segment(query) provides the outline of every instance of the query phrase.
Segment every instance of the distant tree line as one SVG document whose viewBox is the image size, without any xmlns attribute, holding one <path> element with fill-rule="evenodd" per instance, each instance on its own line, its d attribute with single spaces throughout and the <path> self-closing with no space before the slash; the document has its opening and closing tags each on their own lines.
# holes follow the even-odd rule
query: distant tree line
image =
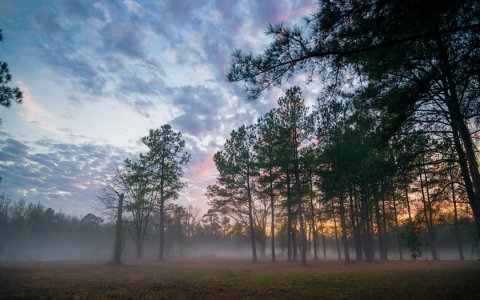
<svg viewBox="0 0 480 300">
<path fill-rule="evenodd" d="M 70 216 L 39 204 L 28 203 L 24 200 L 13 199 L 4 194 L 0 194 L 0 261 L 49 260 L 67 260 L 90 259 L 110 260 L 114 249 L 115 225 L 115 219 L 109 218 L 105 219 L 92 213 L 88 213 L 82 217 Z M 217 214 L 210 211 L 201 216 L 191 207 L 185 207 L 175 204 L 167 204 L 164 211 L 165 249 L 166 255 L 172 257 L 202 256 L 209 255 L 202 248 L 212 244 L 226 248 L 235 243 L 241 245 L 245 244 L 246 236 L 240 231 L 236 231 L 227 218 L 221 220 Z M 122 225 L 122 254 L 129 258 L 137 257 L 137 247 L 135 237 L 135 225 L 132 217 L 127 212 Z M 159 226 L 159 218 L 158 211 L 152 211 L 152 221 L 147 226 L 144 244 L 148 251 L 146 256 L 152 258 L 158 256 Z"/>
<path fill-rule="evenodd" d="M 25 260 L 94 259 L 110 257 L 111 253 L 111 224 L 104 224 L 102 218 L 90 213 L 81 218 L 69 216 L 38 204 L 28 203 L 24 200 L 13 200 L 5 194 L 0 194 L 0 261 Z"/>
<path fill-rule="evenodd" d="M 350 247 L 355 250 L 356 259 L 372 261 L 378 248 L 378 258 L 385 260 L 393 243 L 402 260 L 404 246 L 410 248 L 412 257 L 420 255 L 420 232 L 424 232 L 433 259 L 438 259 L 437 240 L 443 225 L 452 224 L 459 256 L 464 258 L 461 235 L 468 235 L 460 223 L 473 222 L 476 244 L 480 235 L 480 174 L 478 164 L 478 132 L 480 104 L 480 33 L 478 1 L 319 1 L 315 13 L 305 17 L 305 26 L 289 28 L 282 25 L 273 25 L 268 29 L 274 40 L 261 55 L 244 54 L 239 49 L 234 53 L 228 80 L 245 82 L 248 99 L 255 99 L 265 90 L 304 73 L 310 82 L 320 78 L 322 88 L 313 112 L 306 110 L 299 87 L 290 88 L 278 102 L 278 107 L 266 115 L 256 124 L 233 131 L 223 150 L 216 154 L 215 160 L 219 173 L 217 184 L 209 187 L 210 203 L 215 210 L 235 217 L 250 229 L 253 261 L 257 260 L 255 240 L 262 240 L 267 232 L 272 236 L 272 260 L 275 260 L 274 227 L 286 228 L 288 239 L 288 259 L 295 259 L 298 249 L 301 261 L 305 264 L 308 242 L 318 246 L 317 233 L 333 222 L 339 258 L 341 247 L 345 261 L 350 261 Z M 266 225 L 266 214 L 272 224 Z"/>
</svg>

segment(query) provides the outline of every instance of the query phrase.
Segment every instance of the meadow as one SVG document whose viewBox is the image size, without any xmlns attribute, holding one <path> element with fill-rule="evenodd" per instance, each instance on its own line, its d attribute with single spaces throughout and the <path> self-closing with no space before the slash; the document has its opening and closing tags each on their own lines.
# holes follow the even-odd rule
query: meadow
<svg viewBox="0 0 480 300">
<path fill-rule="evenodd" d="M 0 264 L 0 297 L 5 299 L 26 298 L 59 299 L 67 298 L 82 299 L 275 299 L 479 299 L 480 262 L 476 261 L 446 261 L 434 262 L 425 260 L 400 262 L 396 261 L 368 263 L 361 262 L 348 264 L 342 262 L 326 261 L 311 262 L 306 266 L 301 266 L 297 263 L 279 262 L 274 264 L 264 261 L 254 264 L 246 260 L 209 259 L 203 259 L 161 262 L 144 260 L 128 261 L 123 266 L 112 266 L 103 261 L 73 262 L 38 262 L 6 263 Z"/>
</svg>

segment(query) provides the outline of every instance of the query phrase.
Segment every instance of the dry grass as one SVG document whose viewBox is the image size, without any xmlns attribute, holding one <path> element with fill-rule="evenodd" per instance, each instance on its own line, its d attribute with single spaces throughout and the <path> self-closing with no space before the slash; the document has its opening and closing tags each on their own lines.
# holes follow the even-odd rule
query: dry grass
<svg viewBox="0 0 480 300">
<path fill-rule="evenodd" d="M 302 299 L 306 298 L 325 299 L 480 299 L 480 263 L 451 261 L 433 262 L 418 261 L 418 262 L 355 263 L 348 265 L 338 262 L 311 262 L 305 268 L 294 263 L 281 262 L 274 264 L 263 262 L 256 264 L 242 260 L 210 260 L 188 260 L 159 263 L 154 261 L 130 261 L 120 267 L 109 266 L 104 262 L 45 262 L 0 264 L 0 298 L 54 298 L 97 299 L 101 298 L 124 299 L 214 299 L 221 298 L 236 299 L 255 298 L 278 299 Z"/>
</svg>

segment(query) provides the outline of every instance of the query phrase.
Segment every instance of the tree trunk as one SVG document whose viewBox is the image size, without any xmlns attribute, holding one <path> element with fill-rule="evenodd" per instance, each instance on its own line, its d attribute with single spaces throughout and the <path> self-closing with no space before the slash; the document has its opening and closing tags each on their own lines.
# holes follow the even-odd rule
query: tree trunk
<svg viewBox="0 0 480 300">
<path fill-rule="evenodd" d="M 162 193 L 160 201 L 160 216 L 159 233 L 160 237 L 159 256 L 158 260 L 163 261 L 164 259 L 164 208 L 163 193 Z"/>
<path fill-rule="evenodd" d="M 408 215 L 409 222 L 412 223 L 413 221 L 412 222 L 411 210 L 409 198 L 408 189 L 408 184 L 405 179 L 405 194 L 407 207 Z"/>
<path fill-rule="evenodd" d="M 292 238 L 292 219 L 291 202 L 291 198 L 290 179 L 290 175 L 288 169 L 286 174 L 287 188 L 287 240 L 288 252 L 287 250 L 288 256 L 288 261 L 292 261 L 292 251 L 293 247 Z"/>
<path fill-rule="evenodd" d="M 395 198 L 393 195 L 392 199 L 393 203 L 394 217 L 395 227 L 396 237 L 400 260 L 403 260 L 402 246 L 401 242 L 400 231 L 398 220 L 398 216 L 397 211 Z"/>
<path fill-rule="evenodd" d="M 297 233 L 297 229 L 296 231 L 297 225 L 297 220 L 295 215 L 291 216 L 296 218 L 292 220 L 292 229 L 291 227 L 292 232 L 291 237 L 292 235 L 292 241 L 293 259 L 295 261 L 297 261 L 298 256 L 298 252 Z"/>
<path fill-rule="evenodd" d="M 312 240 L 314 255 L 314 259 L 318 261 L 317 244 L 316 227 L 315 216 L 315 212 L 313 202 L 313 176 L 311 172 L 310 177 L 310 192 L 311 192 L 310 196 L 310 200 L 311 220 L 311 226 L 312 236 Z"/>
<path fill-rule="evenodd" d="M 255 240 L 254 232 L 253 215 L 252 199 L 251 194 L 250 183 L 250 179 L 251 178 L 247 177 L 247 188 L 248 206 L 249 226 L 250 232 L 250 236 L 252 252 L 252 260 L 255 264 L 257 262 L 257 258 Z M 249 171 L 250 170 L 246 171 L 249 172 Z"/>
<path fill-rule="evenodd" d="M 361 223 L 363 223 L 361 227 L 363 231 L 362 238 L 362 245 L 364 249 L 366 261 L 371 262 L 374 260 L 373 244 L 372 239 L 372 232 L 371 219 L 369 211 L 369 203 L 368 198 L 364 191 L 362 191 L 361 196 L 361 205 L 360 209 L 362 214 Z"/>
<path fill-rule="evenodd" d="M 296 192 L 297 212 L 298 220 L 300 224 L 300 240 L 301 260 L 301 264 L 306 266 L 306 236 L 304 219 L 303 214 L 302 198 L 301 191 L 300 172 L 298 164 L 298 154 L 296 149 L 295 178 L 295 182 L 296 186 L 295 190 Z"/>
<path fill-rule="evenodd" d="M 382 230 L 382 226 L 380 216 L 379 203 L 379 199 L 374 199 L 375 211 L 376 223 L 378 235 L 378 239 L 380 258 L 381 260 L 385 260 L 385 255 L 384 246 L 385 248 L 384 241 L 384 236 Z"/>
<path fill-rule="evenodd" d="M 319 208 L 319 214 L 318 219 L 320 223 L 320 228 L 322 240 L 322 244 L 323 256 L 325 260 L 327 259 L 326 250 L 325 236 L 324 231 L 324 226 L 322 222 L 321 211 Z"/>
<path fill-rule="evenodd" d="M 356 254 L 356 260 L 359 261 L 363 260 L 363 258 L 360 239 L 358 229 L 359 231 L 358 224 L 356 221 L 356 216 L 357 214 L 354 203 L 354 197 L 352 188 L 350 188 L 349 198 L 350 206 L 350 212 L 352 228 L 352 231 L 354 239 Z M 355 201 L 356 203 L 356 198 Z"/>
<path fill-rule="evenodd" d="M 270 167 L 269 171 L 270 179 L 270 206 L 271 212 L 271 259 L 273 263 L 276 261 L 275 244 L 275 222 L 274 215 L 275 217 L 274 204 L 274 196 L 273 185 L 272 170 Z"/>
<path fill-rule="evenodd" d="M 387 232 L 387 225 L 386 216 L 385 201 L 385 197 L 383 197 L 382 200 L 382 220 L 384 241 L 384 249 L 383 247 L 384 253 L 384 260 L 388 260 L 388 251 Z"/>
<path fill-rule="evenodd" d="M 325 236 L 322 231 L 322 242 L 323 252 L 323 256 L 326 261 L 327 258 L 326 249 L 326 245 Z"/>
<path fill-rule="evenodd" d="M 266 240 L 265 238 L 261 238 L 260 240 L 259 238 L 260 250 L 260 256 L 263 258 L 267 257 L 266 256 Z"/>
<path fill-rule="evenodd" d="M 432 255 L 432 260 L 438 260 L 437 254 L 434 234 L 433 227 L 433 222 L 431 219 L 432 215 L 431 212 L 431 208 L 430 197 L 429 193 L 427 176 L 425 172 L 425 182 L 422 178 L 422 173 L 421 171 L 420 176 L 421 190 L 423 206 L 424 206 L 424 216 L 426 224 L 428 237 Z"/>
<path fill-rule="evenodd" d="M 137 238 L 135 242 L 136 242 L 136 258 L 139 259 L 143 258 L 143 243 L 141 238 L 137 233 Z"/>
<path fill-rule="evenodd" d="M 113 263 L 116 264 L 120 264 L 121 262 L 122 251 L 123 237 L 123 221 L 122 217 L 123 211 L 123 205 L 124 195 L 123 193 L 119 195 L 119 200 L 117 210 L 116 227 L 115 232 L 114 253 Z"/>
<path fill-rule="evenodd" d="M 460 237 L 460 233 L 459 229 L 458 218 L 457 206 L 455 188 L 452 174 L 450 174 L 451 187 L 453 206 L 454 204 L 454 226 L 455 236 L 458 248 L 459 254 L 459 258 L 460 260 L 464 260 L 464 258 L 463 249 Z"/>
<path fill-rule="evenodd" d="M 344 254 L 345 262 L 348 263 L 350 262 L 349 247 L 347 235 L 346 220 L 345 215 L 344 200 L 343 198 L 344 196 L 342 192 L 339 196 L 339 205 L 340 217 L 342 233 L 342 242 L 344 249 Z"/>
<path fill-rule="evenodd" d="M 337 251 L 338 256 L 338 260 L 341 260 L 341 254 L 339 242 L 338 237 L 337 228 L 337 224 L 335 214 L 334 204 L 333 197 L 331 201 L 332 205 L 332 211 L 334 223 L 334 227 L 335 239 Z"/>
</svg>

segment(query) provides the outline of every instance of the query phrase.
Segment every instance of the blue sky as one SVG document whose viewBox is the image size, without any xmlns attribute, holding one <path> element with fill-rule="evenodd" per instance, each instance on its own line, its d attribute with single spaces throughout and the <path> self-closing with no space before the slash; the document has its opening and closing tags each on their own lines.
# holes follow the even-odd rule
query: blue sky
<svg viewBox="0 0 480 300">
<path fill-rule="evenodd" d="M 259 101 L 252 103 L 246 102 L 241 84 L 228 83 L 225 78 L 233 49 L 259 53 L 270 41 L 265 32 L 269 23 L 299 24 L 302 16 L 313 12 L 315 0 L 232 0 L 202 1 L 176 0 L 154 1 L 83 1 L 75 0 L 51 1 L 1 0 L 0 5 L 0 27 L 3 31 L 4 40 L 0 45 L 0 60 L 8 62 L 14 84 L 24 91 L 24 104 L 0 109 L 0 174 L 3 178 L 0 190 L 15 199 L 25 198 L 29 202 L 37 202 L 69 214 L 82 215 L 95 210 L 96 200 L 103 182 L 125 158 L 134 156 L 143 149 L 140 140 L 151 129 L 168 123 L 182 133 L 193 159 L 184 172 L 188 187 L 180 194 L 179 204 L 197 206 L 202 213 L 206 208 L 205 187 L 215 181 L 214 153 L 220 149 L 231 130 L 250 123 L 273 107 L 282 90 L 278 89 L 265 93 Z"/>
</svg>

